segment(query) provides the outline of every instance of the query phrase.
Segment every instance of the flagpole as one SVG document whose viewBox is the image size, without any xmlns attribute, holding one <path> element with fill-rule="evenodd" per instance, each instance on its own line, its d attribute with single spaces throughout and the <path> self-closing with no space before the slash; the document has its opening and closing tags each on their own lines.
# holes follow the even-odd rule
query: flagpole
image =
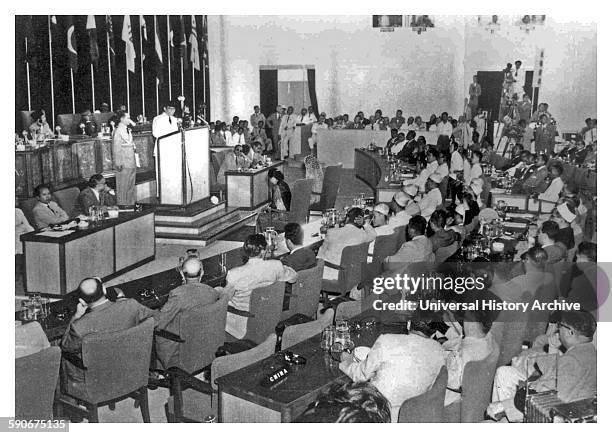
<svg viewBox="0 0 612 438">
<path fill-rule="evenodd" d="M 91 77 L 92 91 L 92 111 L 95 111 L 96 107 L 95 102 L 95 95 L 94 76 L 94 68 L 93 64 L 90 64 Z"/>
<path fill-rule="evenodd" d="M 108 63 L 109 79 L 110 104 L 110 110 L 114 112 L 113 99 L 112 78 L 112 69 L 111 65 L 110 48 L 110 41 L 109 37 L 108 28 L 106 32 L 107 46 L 107 59 Z M 108 23 L 107 21 L 107 25 L 108 27 Z"/>
<path fill-rule="evenodd" d="M 195 69 L 193 63 L 192 64 L 192 96 L 193 94 L 192 109 L 195 117 L 196 100 L 195 71 Z"/>
<path fill-rule="evenodd" d="M 55 113 L 54 98 L 54 90 L 53 67 L 53 58 L 52 43 L 51 20 L 50 16 L 48 16 L 48 20 L 49 42 L 49 48 L 50 58 L 49 56 L 50 64 L 50 73 L 51 95 L 51 105 L 52 123 L 55 124 L 55 116 L 54 111 Z"/>
<path fill-rule="evenodd" d="M 76 112 L 75 104 L 74 85 L 74 79 L 73 70 L 71 66 L 70 70 L 71 82 L 72 100 L 72 109 L 74 115 Z"/>
<path fill-rule="evenodd" d="M 168 56 L 168 78 L 169 98 L 170 102 L 172 99 L 172 89 L 171 68 L 170 62 L 171 56 L 170 31 L 170 24 L 169 15 L 167 15 L 167 34 Z"/>
<path fill-rule="evenodd" d="M 142 23 L 139 22 L 140 34 L 140 41 L 141 63 L 141 82 L 142 104 L 142 112 L 143 118 L 146 117 L 145 112 L 145 100 L 144 73 L 144 66 L 143 61 L 144 63 L 143 49 L 142 40 L 143 38 Z M 140 18 L 139 16 L 139 20 L 140 22 Z"/>
<path fill-rule="evenodd" d="M 157 77 L 157 67 L 156 70 L 156 111 L 155 115 L 159 115 L 159 80 Z M 158 31 L 156 15 L 154 15 L 154 27 L 155 35 L 154 44 L 156 48 L 156 46 L 155 42 L 159 39 L 159 31 Z M 161 41 L 160 43 L 160 51 L 161 49 Z"/>
<path fill-rule="evenodd" d="M 25 42 L 26 60 L 26 64 L 27 84 L 28 106 L 28 111 L 31 111 L 31 102 L 30 71 L 29 64 L 28 43 L 28 39 L 29 38 L 25 37 Z"/>
<path fill-rule="evenodd" d="M 127 52 L 126 55 L 126 79 L 127 99 L 127 112 L 130 113 L 130 88 L 129 73 L 127 59 Z"/>
<path fill-rule="evenodd" d="M 181 59 L 181 95 L 184 96 L 184 57 L 182 54 Z"/>
</svg>

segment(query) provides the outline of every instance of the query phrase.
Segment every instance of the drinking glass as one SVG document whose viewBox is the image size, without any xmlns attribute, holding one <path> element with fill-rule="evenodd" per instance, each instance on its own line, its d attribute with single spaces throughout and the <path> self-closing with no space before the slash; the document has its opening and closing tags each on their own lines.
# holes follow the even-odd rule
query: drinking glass
<svg viewBox="0 0 612 438">
<path fill-rule="evenodd" d="M 338 342 L 344 345 L 350 340 L 350 335 L 348 321 L 342 319 L 336 320 L 335 335 L 335 342 Z"/>
<path fill-rule="evenodd" d="M 330 325 L 323 330 L 321 337 L 321 341 L 320 348 L 325 351 L 329 351 L 333 343 L 334 343 L 335 331 L 334 327 Z"/>
</svg>

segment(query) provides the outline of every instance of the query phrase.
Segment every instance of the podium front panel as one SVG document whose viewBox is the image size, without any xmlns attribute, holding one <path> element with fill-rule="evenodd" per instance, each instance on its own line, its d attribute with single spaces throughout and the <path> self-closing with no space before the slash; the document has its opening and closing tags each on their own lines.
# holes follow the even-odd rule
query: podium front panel
<svg viewBox="0 0 612 438">
<path fill-rule="evenodd" d="M 188 204 L 208 197 L 210 193 L 209 170 L 209 129 L 201 128 L 199 129 L 190 129 L 184 131 L 185 139 L 186 180 L 186 199 Z"/>
<path fill-rule="evenodd" d="M 181 205 L 183 201 L 182 154 L 182 137 L 180 132 L 158 139 L 158 150 L 159 170 L 158 174 L 160 191 L 159 195 L 161 204 Z"/>
</svg>

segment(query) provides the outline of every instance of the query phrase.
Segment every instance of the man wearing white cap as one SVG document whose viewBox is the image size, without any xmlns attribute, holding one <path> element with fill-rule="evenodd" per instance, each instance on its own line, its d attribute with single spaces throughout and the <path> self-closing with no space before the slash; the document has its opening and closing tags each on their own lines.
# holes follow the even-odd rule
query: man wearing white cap
<svg viewBox="0 0 612 438">
<path fill-rule="evenodd" d="M 393 226 L 389 224 L 390 209 L 388 205 L 384 203 L 379 203 L 374 207 L 373 212 L 373 216 L 371 221 L 371 225 L 373 228 L 377 236 L 388 235 L 392 234 L 396 230 Z M 375 241 L 371 241 L 368 252 L 368 263 L 372 262 L 372 257 L 374 250 Z"/>
<path fill-rule="evenodd" d="M 407 225 L 412 216 L 419 213 L 418 204 L 413 200 L 419 190 L 413 185 L 404 188 L 404 191 L 396 192 L 391 203 L 391 209 L 395 214 L 389 218 L 389 226 L 394 228 Z"/>
<path fill-rule="evenodd" d="M 429 178 L 426 183 L 427 188 L 427 192 L 419 202 L 418 202 L 421 213 L 421 217 L 422 216 L 428 221 L 432 214 L 438 206 L 442 205 L 443 201 L 441 193 L 438 187 L 442 179 L 440 175 L 436 174 L 432 174 Z"/>
<path fill-rule="evenodd" d="M 406 186 L 413 184 L 419 187 L 420 190 L 425 190 L 425 186 L 428 179 L 436 170 L 438 167 L 438 161 L 439 154 L 436 149 L 430 149 L 427 154 L 427 164 L 426 168 L 421 171 L 417 178 L 411 180 L 407 180 L 402 183 Z"/>
</svg>

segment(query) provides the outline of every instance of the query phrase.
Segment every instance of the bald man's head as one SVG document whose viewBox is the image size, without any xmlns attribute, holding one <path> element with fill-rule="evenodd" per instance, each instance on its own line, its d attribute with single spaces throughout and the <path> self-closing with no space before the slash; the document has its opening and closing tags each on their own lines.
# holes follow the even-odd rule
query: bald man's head
<svg viewBox="0 0 612 438">
<path fill-rule="evenodd" d="M 193 279 L 198 278 L 203 269 L 200 261 L 196 258 L 191 257 L 186 259 L 183 263 L 181 269 L 185 277 L 185 278 L 189 278 Z"/>
<path fill-rule="evenodd" d="M 104 294 L 102 282 L 96 278 L 86 278 L 80 283 L 79 288 L 79 293 L 80 297 L 88 304 L 94 303 L 104 297 Z"/>
</svg>

